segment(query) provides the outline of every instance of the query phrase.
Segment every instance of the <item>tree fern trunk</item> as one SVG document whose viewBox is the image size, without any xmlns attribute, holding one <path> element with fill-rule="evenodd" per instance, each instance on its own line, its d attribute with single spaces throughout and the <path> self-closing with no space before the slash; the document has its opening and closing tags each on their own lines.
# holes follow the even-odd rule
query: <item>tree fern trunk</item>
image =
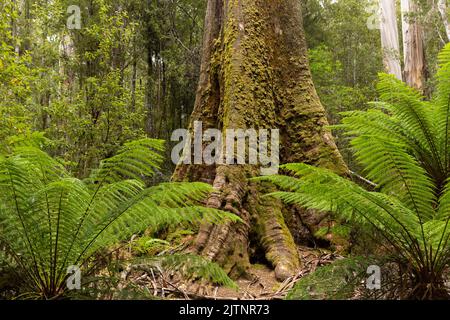
<svg viewBox="0 0 450 320">
<path fill-rule="evenodd" d="M 328 130 L 326 116 L 313 85 L 307 58 L 307 49 L 302 24 L 300 2 L 296 0 L 208 0 L 200 77 L 194 110 L 191 119 L 191 130 L 195 121 L 202 121 L 204 130 L 214 127 L 223 131 L 227 129 L 280 129 L 281 141 L 280 162 L 304 162 L 320 165 L 344 174 L 347 169 Z M 246 275 L 249 265 L 249 239 L 254 237 L 266 252 L 266 257 L 274 267 L 278 278 L 282 280 L 293 274 L 300 264 L 292 232 L 296 233 L 298 228 L 286 222 L 294 219 L 284 219 L 294 214 L 277 200 L 261 198 L 261 194 L 272 191 L 270 185 L 260 186 L 249 182 L 248 178 L 259 175 L 259 167 L 248 165 L 179 165 L 174 174 L 174 180 L 203 181 L 213 184 L 216 191 L 208 201 L 207 205 L 235 213 L 243 219 L 244 223 L 215 226 L 203 224 L 197 237 L 195 247 L 196 252 L 222 264 L 228 272 L 234 276 Z"/>
</svg>

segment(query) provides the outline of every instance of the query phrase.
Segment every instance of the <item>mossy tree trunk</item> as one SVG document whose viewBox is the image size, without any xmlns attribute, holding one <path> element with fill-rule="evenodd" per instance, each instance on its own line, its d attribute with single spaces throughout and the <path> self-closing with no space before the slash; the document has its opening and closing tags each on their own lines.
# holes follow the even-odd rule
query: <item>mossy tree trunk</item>
<svg viewBox="0 0 450 320">
<path fill-rule="evenodd" d="M 300 0 L 208 0 L 201 69 L 195 107 L 191 119 L 191 129 L 195 121 L 202 121 L 204 130 L 211 128 L 222 130 L 231 129 L 280 129 L 280 159 L 282 163 L 303 162 L 329 168 L 345 175 L 347 169 L 328 129 L 325 111 L 319 100 L 312 81 L 307 58 L 307 50 L 302 23 Z M 300 264 L 294 238 L 298 239 L 299 226 L 298 219 L 294 219 L 295 211 L 282 205 L 280 201 L 260 197 L 274 187 L 249 182 L 249 178 L 259 175 L 259 168 L 249 165 L 178 165 L 174 174 L 174 181 L 200 181 L 212 184 L 216 191 L 207 201 L 208 206 L 233 212 L 242 218 L 244 223 L 201 226 L 195 245 L 195 251 L 221 264 L 234 277 L 247 274 L 251 252 L 250 242 L 262 248 L 268 261 L 273 265 L 277 278 L 282 281 L 294 273 Z"/>
</svg>

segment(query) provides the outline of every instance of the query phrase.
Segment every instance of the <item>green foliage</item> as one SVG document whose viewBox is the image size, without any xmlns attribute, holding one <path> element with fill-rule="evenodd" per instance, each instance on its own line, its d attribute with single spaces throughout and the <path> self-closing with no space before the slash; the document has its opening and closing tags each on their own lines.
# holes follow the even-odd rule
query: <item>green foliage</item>
<svg viewBox="0 0 450 320">
<path fill-rule="evenodd" d="M 144 263 L 145 268 L 150 268 L 160 266 L 165 270 L 175 272 L 182 275 L 187 279 L 198 280 L 208 283 L 213 283 L 234 289 L 238 288 L 235 282 L 230 279 L 227 274 L 219 265 L 200 256 L 189 254 L 171 254 L 169 255 L 163 255 L 152 258 L 144 258 L 134 260 L 138 263 Z"/>
<path fill-rule="evenodd" d="M 369 262 L 366 257 L 354 257 L 352 258 L 340 259 L 331 264 L 319 267 L 316 271 L 301 278 L 290 292 L 286 298 L 288 300 L 346 300 L 352 298 L 355 293 L 355 289 L 367 276 L 366 272 Z"/>
<path fill-rule="evenodd" d="M 424 0 L 418 0 L 414 2 L 418 5 L 418 13 L 407 16 L 406 19 L 414 21 L 418 21 L 423 29 L 423 34 L 424 48 L 426 63 L 426 81 L 424 90 L 427 96 L 430 96 L 432 92 L 436 89 L 437 82 L 436 75 L 439 68 L 439 62 L 437 58 L 439 53 L 449 40 L 447 37 L 444 24 L 436 2 L 432 2 Z"/>
<path fill-rule="evenodd" d="M 343 67 L 344 63 L 334 57 L 334 53 L 327 46 L 322 45 L 309 50 L 310 66 L 316 88 L 322 102 L 326 108 L 331 124 L 337 123 L 341 120 L 340 112 L 354 110 L 366 109 L 368 106 L 368 101 L 374 97 L 375 90 L 373 84 L 364 85 L 361 83 L 352 84 L 343 79 Z M 380 70 L 374 69 L 370 71 L 375 75 Z M 344 141 L 338 141 L 341 143 Z"/>
<path fill-rule="evenodd" d="M 302 1 L 303 7 L 304 24 L 309 51 L 310 66 L 315 87 L 323 105 L 327 112 L 328 119 L 331 124 L 338 124 L 341 120 L 341 111 L 366 110 L 368 106 L 368 102 L 376 98 L 376 91 L 375 86 L 378 72 L 383 71 L 380 34 L 379 30 L 371 30 L 366 26 L 371 14 L 366 10 L 374 5 L 372 0 L 342 0 L 338 1 L 322 0 Z M 343 137 L 339 130 L 334 136 L 337 144 L 344 158 L 351 169 L 356 170 L 357 166 L 348 147 L 347 141 Z"/>
<path fill-rule="evenodd" d="M 11 136 L 33 131 L 42 131 L 54 142 L 46 150 L 51 154 L 61 158 L 78 179 L 89 176 L 91 168 L 97 167 L 101 160 L 115 154 L 124 142 L 150 136 L 168 140 L 172 131 L 186 125 L 194 103 L 197 80 L 199 72 L 202 25 L 206 6 L 204 1 L 194 0 L 179 1 L 101 0 L 72 2 L 67 0 L 44 1 L 40 0 L 26 1 L 5 0 L 0 3 L 0 107 L 0 143 Z M 81 30 L 71 30 L 67 29 L 67 8 L 71 5 L 78 5 L 81 11 Z M 165 162 L 161 171 L 167 181 L 171 168 L 171 162 Z"/>
<path fill-rule="evenodd" d="M 103 161 L 98 170 L 94 171 L 90 177 L 84 180 L 73 178 L 62 165 L 44 152 L 33 146 L 14 146 L 11 153 L 0 157 L 0 244 L 10 263 L 23 280 L 23 289 L 30 297 L 43 298 L 53 298 L 64 294 L 66 290 L 67 267 L 73 265 L 82 268 L 83 275 L 89 276 L 95 269 L 94 255 L 98 252 L 149 228 L 155 231 L 162 227 L 182 223 L 198 223 L 203 220 L 213 223 L 229 220 L 237 221 L 234 215 L 197 205 L 212 189 L 210 185 L 199 183 L 167 183 L 147 188 L 142 179 L 153 174 L 162 161 L 160 154 L 163 150 L 163 143 L 158 140 L 144 139 L 126 144 L 117 155 Z M 209 271 L 200 267 L 199 272 L 203 275 Z M 217 270 L 212 268 L 213 277 L 217 276 Z"/>
<path fill-rule="evenodd" d="M 379 30 L 370 30 L 367 26 L 367 22 L 372 14 L 366 10 L 373 4 L 371 0 L 342 0 L 338 1 L 324 0 L 309 0 L 303 2 L 304 24 L 309 48 L 313 57 L 317 55 L 317 51 L 322 52 L 322 56 L 329 66 L 328 74 L 331 70 L 333 77 L 326 80 L 340 85 L 365 90 L 370 88 L 374 89 L 377 73 L 383 70 L 381 51 L 381 44 Z M 321 80 L 327 78 L 316 69 L 319 73 L 313 71 L 313 76 L 316 86 L 325 90 L 327 85 Z M 311 69 L 315 70 L 313 62 Z M 322 63 L 319 59 L 315 63 Z"/>
<path fill-rule="evenodd" d="M 18 18 L 18 11 L 13 2 L 9 1 L 0 2 L 0 95 L 2 98 L 0 102 L 0 143 L 4 142 L 7 137 L 25 132 L 30 128 L 29 123 L 31 119 L 30 115 L 27 111 L 26 104 L 29 100 L 29 96 L 31 92 L 31 84 L 35 79 L 37 70 L 30 65 L 31 61 L 31 57 L 27 54 L 19 55 L 16 49 L 19 45 L 19 40 L 15 38 L 8 22 Z"/>
<path fill-rule="evenodd" d="M 343 239 L 348 239 L 350 236 L 351 231 L 351 227 L 346 225 L 338 224 L 334 224 L 336 225 L 319 228 L 315 233 L 314 236 L 317 238 L 326 239 L 326 236 L 330 234 L 339 237 Z"/>
<path fill-rule="evenodd" d="M 144 236 L 132 242 L 130 246 L 132 250 L 133 254 L 138 256 L 147 254 L 151 255 L 155 255 L 161 251 L 170 247 L 170 242 L 163 240 L 146 236 Z"/>
<path fill-rule="evenodd" d="M 166 233 L 167 230 L 163 230 L 163 235 L 154 232 L 150 235 L 147 234 L 141 237 L 136 238 L 131 240 L 130 244 L 130 248 L 133 255 L 139 256 L 148 255 L 155 255 L 170 251 L 177 252 L 181 247 L 185 247 L 186 242 L 189 237 L 195 234 L 192 230 L 183 229 L 178 226 L 173 232 Z M 185 226 L 188 227 L 196 227 L 194 226 Z M 161 240 L 160 238 L 165 239 Z"/>
<path fill-rule="evenodd" d="M 109 265 L 107 270 L 102 276 L 87 277 L 85 281 L 86 284 L 79 290 L 72 291 L 67 293 L 68 298 L 80 300 L 89 299 L 116 300 L 142 300 L 163 299 L 154 295 L 154 291 L 152 287 L 149 283 L 132 281 L 124 281 L 123 275 L 119 273 L 125 267 L 130 271 L 129 276 L 133 274 L 139 275 L 144 272 L 152 276 L 158 277 L 162 271 L 169 276 L 175 274 L 182 277 L 186 280 L 192 280 L 197 283 L 201 282 L 209 284 L 214 283 L 237 291 L 238 287 L 216 263 L 211 262 L 200 256 L 188 254 L 173 254 L 169 255 L 160 255 L 152 257 L 142 257 L 133 259 L 126 261 L 126 267 L 122 262 L 118 261 Z"/>
<path fill-rule="evenodd" d="M 175 254 L 173 255 L 165 256 L 162 260 L 162 266 L 176 271 L 193 279 L 200 279 L 203 281 L 210 282 L 226 286 L 230 288 L 237 289 L 237 285 L 233 282 L 218 264 L 209 261 L 202 257 L 194 255 L 185 255 Z"/>
<path fill-rule="evenodd" d="M 375 108 L 367 111 L 345 112 L 343 122 L 339 127 L 349 136 L 357 159 L 364 169 L 364 173 L 377 187 L 375 192 L 368 191 L 353 182 L 330 171 L 302 164 L 289 164 L 282 167 L 296 176 L 276 176 L 259 178 L 271 181 L 286 191 L 276 192 L 271 194 L 287 203 L 298 204 L 311 209 L 334 212 L 345 219 L 374 227 L 386 240 L 387 247 L 397 253 L 398 259 L 408 266 L 410 279 L 414 289 L 411 295 L 417 298 L 428 298 L 445 295 L 443 287 L 443 274 L 450 260 L 450 212 L 449 208 L 450 192 L 450 151 L 449 147 L 450 129 L 450 45 L 447 45 L 440 55 L 440 68 L 438 74 L 438 89 L 433 101 L 427 101 L 418 93 L 390 75 L 381 74 L 378 88 L 381 101 L 373 104 Z"/>
</svg>

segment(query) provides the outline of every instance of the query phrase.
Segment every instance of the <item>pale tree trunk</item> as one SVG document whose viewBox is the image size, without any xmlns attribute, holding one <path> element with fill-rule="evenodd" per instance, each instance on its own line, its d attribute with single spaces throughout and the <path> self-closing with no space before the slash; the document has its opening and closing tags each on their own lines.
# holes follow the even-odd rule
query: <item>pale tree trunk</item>
<svg viewBox="0 0 450 320">
<path fill-rule="evenodd" d="M 227 129 L 279 129 L 281 138 L 280 162 L 304 162 L 329 168 L 341 174 L 347 174 L 347 169 L 328 129 L 326 115 L 313 85 L 307 58 L 307 51 L 302 22 L 300 0 L 208 0 L 201 70 L 195 106 L 191 119 L 191 131 L 194 121 L 202 121 L 204 130 L 215 127 L 223 132 Z M 295 215 L 299 212 L 285 207 L 280 201 L 260 196 L 273 190 L 272 186 L 250 182 L 248 178 L 261 174 L 257 165 L 218 165 L 179 165 L 176 169 L 173 179 L 177 181 L 200 181 L 212 184 L 216 190 L 207 202 L 208 206 L 232 212 L 241 217 L 244 223 L 231 223 L 215 226 L 206 224 L 201 227 L 194 246 L 195 252 L 219 263 L 234 277 L 247 275 L 250 267 L 249 258 L 253 251 L 249 243 L 257 243 L 265 252 L 265 256 L 275 269 L 276 276 L 280 281 L 294 274 L 300 263 L 295 241 L 298 237 Z"/>
<path fill-rule="evenodd" d="M 404 59 L 404 80 L 408 85 L 421 91 L 423 91 L 425 78 L 425 55 L 423 37 L 423 30 L 415 15 L 418 13 L 418 5 L 412 0 L 401 0 L 402 22 L 403 43 Z"/>
<path fill-rule="evenodd" d="M 449 21 L 448 14 L 447 0 L 439 0 L 438 3 L 438 8 L 441 15 L 442 19 L 446 32 L 448 40 L 450 41 L 450 25 Z"/>
<path fill-rule="evenodd" d="M 395 0 L 380 0 L 381 10 L 381 18 L 380 25 L 383 56 L 385 67 L 388 73 L 395 75 L 400 80 L 402 80 L 402 73 L 400 59 L 399 38 Z"/>
</svg>

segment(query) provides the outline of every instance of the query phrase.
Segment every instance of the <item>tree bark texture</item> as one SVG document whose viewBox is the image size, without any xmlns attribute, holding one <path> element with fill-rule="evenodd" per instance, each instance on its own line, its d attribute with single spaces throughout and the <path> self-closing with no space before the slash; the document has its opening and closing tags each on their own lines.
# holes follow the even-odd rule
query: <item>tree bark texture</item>
<svg viewBox="0 0 450 320">
<path fill-rule="evenodd" d="M 212 128 L 221 130 L 232 129 L 280 129 L 280 159 L 282 163 L 302 162 L 329 168 L 346 175 L 347 169 L 328 129 L 326 115 L 315 90 L 308 65 L 307 50 L 302 23 L 300 2 L 296 0 L 209 0 L 207 8 L 201 70 L 195 105 L 191 120 L 191 131 L 194 121 L 202 121 L 204 130 Z M 179 164 L 172 178 L 177 181 L 200 181 L 213 184 L 215 191 L 206 202 L 208 206 L 232 212 L 241 217 L 244 223 L 229 223 L 221 225 L 202 225 L 195 242 L 195 252 L 221 264 L 233 277 L 248 275 L 250 257 L 254 249 L 249 244 L 255 244 L 265 251 L 265 257 L 273 265 L 278 280 L 283 280 L 292 275 L 300 265 L 295 239 L 299 239 L 298 219 L 294 217 L 298 211 L 285 207 L 280 201 L 260 196 L 273 190 L 272 185 L 250 182 L 249 178 L 259 176 L 259 168 L 254 165 L 191 165 Z"/>
<path fill-rule="evenodd" d="M 418 6 L 413 0 L 401 0 L 402 20 L 403 40 L 404 62 L 404 80 L 408 85 L 421 91 L 424 89 L 425 75 L 426 66 L 425 65 L 425 54 L 423 36 L 423 28 L 417 20 L 416 14 L 418 10 Z"/>
<path fill-rule="evenodd" d="M 380 24 L 382 46 L 384 62 L 387 72 L 396 76 L 400 80 L 402 80 L 402 72 L 400 59 L 399 36 L 398 30 L 395 0 L 380 0 L 381 8 L 381 26 Z"/>
</svg>

